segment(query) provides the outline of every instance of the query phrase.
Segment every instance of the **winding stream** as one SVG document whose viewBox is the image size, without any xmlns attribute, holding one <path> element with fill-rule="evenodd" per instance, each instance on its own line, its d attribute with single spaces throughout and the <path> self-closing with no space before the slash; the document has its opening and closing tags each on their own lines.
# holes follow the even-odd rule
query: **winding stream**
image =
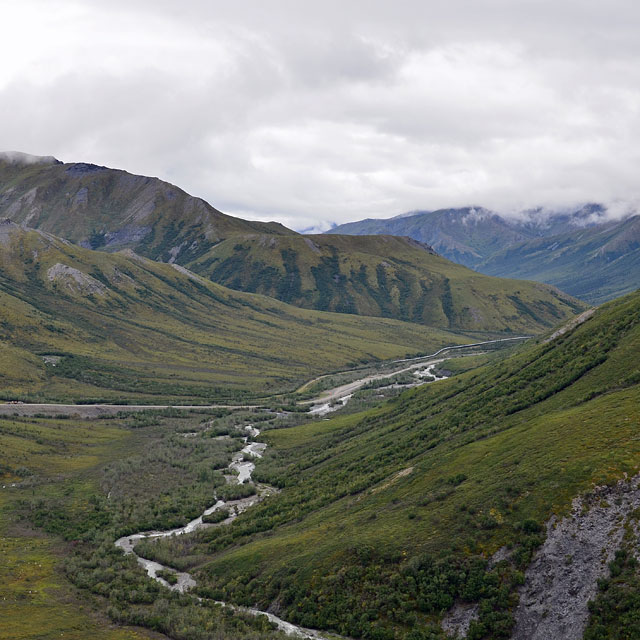
<svg viewBox="0 0 640 640">
<path fill-rule="evenodd" d="M 342 408 L 347 404 L 357 390 L 374 381 L 388 379 L 413 370 L 416 381 L 408 384 L 391 384 L 385 387 L 379 387 L 380 390 L 391 387 L 403 390 L 444 379 L 449 376 L 439 375 L 435 372 L 435 367 L 449 358 L 442 358 L 424 362 L 416 363 L 392 372 L 380 374 L 372 374 L 360 379 L 323 392 L 319 397 L 305 404 L 312 404 L 309 415 L 322 416 Z"/>
<path fill-rule="evenodd" d="M 276 492 L 275 488 L 263 484 L 257 485 L 258 495 L 231 501 L 218 500 L 201 515 L 184 526 L 166 531 L 152 531 L 138 533 L 122 537 L 114 543 L 127 554 L 134 554 L 139 564 L 144 568 L 148 575 L 169 589 L 183 593 L 196 586 L 196 582 L 192 575 L 186 572 L 180 572 L 170 567 L 138 555 L 135 550 L 136 544 L 143 539 L 160 538 L 182 535 L 204 528 L 229 524 L 241 513 L 258 502 L 264 497 Z M 240 484 L 250 480 L 255 464 L 249 460 L 243 460 L 246 455 L 260 458 L 267 447 L 267 443 L 249 442 L 245 436 L 245 447 L 234 455 L 228 469 L 236 472 L 238 476 L 226 476 L 228 481 Z M 314 630 L 297 626 L 282 619 L 269 612 L 218 602 L 222 606 L 228 607 L 236 611 L 256 616 L 263 615 L 281 631 L 297 637 L 312 640 L 327 640 L 326 636 Z M 203 517 L 223 508 L 228 508 L 230 513 L 228 518 L 217 524 L 203 522 Z M 172 585 L 159 575 L 160 571 L 167 571 L 173 574 L 178 581 Z M 252 437 L 257 437 L 261 432 L 250 424 L 243 429 Z"/>
<path fill-rule="evenodd" d="M 182 535 L 204 528 L 229 524 L 241 513 L 261 500 L 265 496 L 275 493 L 276 489 L 267 485 L 257 485 L 258 495 L 232 501 L 218 500 L 201 515 L 184 526 L 166 531 L 152 531 L 138 533 L 122 537 L 114 543 L 127 554 L 134 554 L 139 564 L 144 568 L 148 575 L 169 589 L 183 593 L 195 587 L 197 583 L 191 574 L 178 571 L 170 567 L 138 555 L 135 550 L 136 544 L 144 539 L 161 538 Z M 355 390 L 372 380 L 390 378 L 402 372 L 415 370 L 416 382 L 409 385 L 402 385 L 407 388 L 443 379 L 447 376 L 439 376 L 434 372 L 435 366 L 444 360 L 440 359 L 426 363 L 414 364 L 402 370 L 387 374 L 368 377 L 330 391 L 331 401 L 317 400 L 309 413 L 321 416 L 341 408 L 346 405 Z M 248 435 L 244 437 L 245 448 L 234 454 L 227 470 L 238 475 L 225 475 L 227 481 L 242 484 L 251 480 L 255 465 L 250 459 L 246 461 L 245 457 L 261 458 L 268 444 L 254 441 L 249 442 L 249 437 L 256 438 L 261 432 L 251 424 L 243 427 Z M 292 624 L 268 612 L 219 602 L 222 606 L 229 607 L 236 611 L 256 616 L 264 615 L 281 631 L 297 637 L 312 640 L 326 640 L 326 636 L 317 631 Z M 223 508 L 229 509 L 230 516 L 218 524 L 203 522 L 203 517 Z M 158 574 L 166 570 L 173 574 L 177 580 L 175 584 L 171 584 Z M 192 436 L 196 434 L 189 433 L 184 436 Z"/>
</svg>

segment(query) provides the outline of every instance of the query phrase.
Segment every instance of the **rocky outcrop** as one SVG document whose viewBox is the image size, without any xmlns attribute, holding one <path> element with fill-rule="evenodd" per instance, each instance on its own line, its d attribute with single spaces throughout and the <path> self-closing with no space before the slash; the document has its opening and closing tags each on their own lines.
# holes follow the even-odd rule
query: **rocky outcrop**
<svg viewBox="0 0 640 640">
<path fill-rule="evenodd" d="M 547 527 L 547 538 L 525 574 L 525 582 L 521 590 L 519 604 L 515 612 L 515 626 L 512 640 L 578 640 L 582 638 L 588 619 L 588 602 L 597 594 L 597 580 L 609 575 L 608 564 L 621 544 L 626 516 L 640 505 L 640 476 L 622 481 L 611 487 L 599 487 L 588 494 L 573 501 L 571 514 L 560 520 L 551 519 Z"/>
<path fill-rule="evenodd" d="M 4 246 L 8 246 L 10 244 L 12 236 L 17 232 L 19 232 L 19 227 L 9 219 L 8 218 L 0 220 L 0 245 Z"/>
<path fill-rule="evenodd" d="M 450 609 L 442 620 L 441 625 L 447 636 L 453 638 L 465 638 L 469 630 L 472 621 L 477 619 L 478 615 L 478 604 L 457 603 Z"/>
<path fill-rule="evenodd" d="M 107 292 L 107 287 L 102 283 L 91 276 L 79 270 L 60 263 L 57 263 L 48 269 L 47 274 L 49 281 L 60 284 L 71 293 L 83 295 L 95 295 L 104 296 Z"/>
</svg>

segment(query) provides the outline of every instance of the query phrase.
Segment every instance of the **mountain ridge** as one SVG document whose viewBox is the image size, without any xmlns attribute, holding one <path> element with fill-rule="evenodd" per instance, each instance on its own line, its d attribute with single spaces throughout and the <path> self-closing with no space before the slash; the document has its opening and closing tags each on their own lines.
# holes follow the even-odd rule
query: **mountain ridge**
<svg viewBox="0 0 640 640">
<path fill-rule="evenodd" d="M 490 279 L 440 256 L 428 245 L 407 237 L 390 236 L 306 235 L 279 236 L 239 234 L 221 242 L 199 259 L 186 265 L 192 270 L 230 288 L 267 295 L 304 308 L 381 317 L 390 317 L 453 330 L 478 331 L 536 331 L 562 321 L 566 313 L 576 313 L 584 307 L 555 288 L 524 281 Z"/>
<path fill-rule="evenodd" d="M 478 265 L 478 270 L 491 275 L 540 280 L 551 283 L 579 298 L 598 304 L 633 291 L 640 286 L 640 215 L 635 215 L 620 221 L 605 223 L 578 231 L 534 239 L 503 249 Z"/>
<path fill-rule="evenodd" d="M 282 391 L 302 378 L 360 362 L 397 357 L 449 343 L 457 344 L 470 341 L 462 335 L 389 319 L 360 317 L 303 310 L 264 296 L 233 291 L 190 272 L 183 267 L 154 261 L 129 251 L 109 253 L 85 249 L 41 230 L 27 230 L 11 221 L 0 222 L 0 343 L 3 347 L 0 369 L 4 397 L 23 396 L 26 381 L 29 399 L 140 399 L 148 401 L 158 396 L 183 401 L 190 398 L 202 402 L 243 396 L 247 392 L 267 394 Z"/>
<path fill-rule="evenodd" d="M 433 254 L 431 248 L 415 240 L 369 237 L 356 240 L 334 235 L 303 236 L 276 223 L 252 222 L 226 215 L 205 202 L 166 182 L 88 163 L 33 162 L 15 163 L 0 157 L 0 214 L 26 226 L 32 226 L 88 248 L 106 251 L 128 248 L 150 259 L 183 266 L 218 283 L 241 291 L 260 293 L 303 308 L 399 319 L 448 329 L 479 331 L 538 331 L 585 307 L 556 291 L 528 283 L 493 282 L 463 271 Z"/>
<path fill-rule="evenodd" d="M 447 258 L 488 275 L 533 280 L 551 284 L 590 303 L 600 303 L 634 290 L 640 282 L 640 261 L 638 254 L 640 235 L 633 221 L 637 216 L 632 213 L 620 220 L 607 221 L 605 207 L 597 204 L 590 204 L 571 211 L 561 211 L 553 215 L 535 209 L 520 221 L 503 218 L 494 212 L 479 208 L 448 209 L 431 212 L 417 212 L 405 217 L 349 223 L 330 229 L 329 234 L 348 233 L 358 234 L 391 232 L 412 237 L 428 243 Z M 615 258 L 616 265 L 609 264 Z"/>
<path fill-rule="evenodd" d="M 0 215 L 24 225 L 42 229 L 87 248 L 112 250 L 130 247 L 141 255 L 166 262 L 176 260 L 179 255 L 197 256 L 228 235 L 241 232 L 260 232 L 291 234 L 296 233 L 279 224 L 247 221 L 220 212 L 204 200 L 190 195 L 178 187 L 154 177 L 142 176 L 89 163 L 31 162 L 26 164 L 11 162 L 0 155 Z"/>
</svg>

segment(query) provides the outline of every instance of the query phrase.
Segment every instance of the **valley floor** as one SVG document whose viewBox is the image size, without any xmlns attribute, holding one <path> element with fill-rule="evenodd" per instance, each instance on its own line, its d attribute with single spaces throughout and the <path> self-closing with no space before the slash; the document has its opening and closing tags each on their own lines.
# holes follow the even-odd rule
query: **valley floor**
<svg viewBox="0 0 640 640">
<path fill-rule="evenodd" d="M 605 307 L 547 341 L 539 339 L 505 353 L 484 342 L 459 353 L 436 353 L 413 361 L 397 360 L 375 369 L 363 367 L 314 379 L 299 390 L 299 405 L 282 412 L 282 404 L 173 407 L 5 404 L 0 415 L 1 544 L 7 560 L 0 602 L 0 638 L 87 637 L 109 640 L 161 637 L 183 640 L 284 638 L 283 632 L 298 629 L 309 637 L 346 637 L 379 640 L 433 640 L 443 637 L 442 618 L 455 604 L 474 612 L 468 622 L 468 639 L 530 637 L 526 623 L 537 610 L 548 637 L 559 637 L 554 621 L 563 616 L 541 600 L 549 585 L 537 582 L 545 553 L 571 589 L 582 560 L 565 545 L 553 551 L 554 534 L 579 525 L 544 528 L 549 519 L 566 517 L 576 496 L 585 496 L 573 519 L 625 504 L 626 496 L 594 492 L 593 486 L 611 487 L 638 474 L 640 312 L 634 298 Z M 590 580 L 592 603 L 572 629 L 573 637 L 632 639 L 639 610 L 634 546 L 638 541 L 633 499 L 618 534 L 603 534 L 612 545 Z M 336 411 L 331 420 L 314 418 L 307 406 Z M 621 620 L 630 631 L 615 635 Z"/>
</svg>

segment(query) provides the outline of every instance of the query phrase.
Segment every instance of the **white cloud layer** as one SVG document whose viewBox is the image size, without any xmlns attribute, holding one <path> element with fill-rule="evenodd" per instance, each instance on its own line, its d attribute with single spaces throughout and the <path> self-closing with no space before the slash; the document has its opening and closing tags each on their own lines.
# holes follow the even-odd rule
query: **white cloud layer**
<svg viewBox="0 0 640 640">
<path fill-rule="evenodd" d="M 410 210 L 477 204 L 507 213 L 538 205 L 553 207 L 592 201 L 615 203 L 616 213 L 640 201 L 640 4 L 619 0 L 485 0 L 440 2 L 435 0 L 325 0 L 321 3 L 295 0 L 182 0 L 110 0 L 3 0 L 2 7 L 3 34 L 0 49 L 0 147 L 117 167 L 169 180 L 227 212 L 255 219 L 276 219 L 296 229 L 316 228 L 365 217 L 385 217 Z"/>
</svg>

